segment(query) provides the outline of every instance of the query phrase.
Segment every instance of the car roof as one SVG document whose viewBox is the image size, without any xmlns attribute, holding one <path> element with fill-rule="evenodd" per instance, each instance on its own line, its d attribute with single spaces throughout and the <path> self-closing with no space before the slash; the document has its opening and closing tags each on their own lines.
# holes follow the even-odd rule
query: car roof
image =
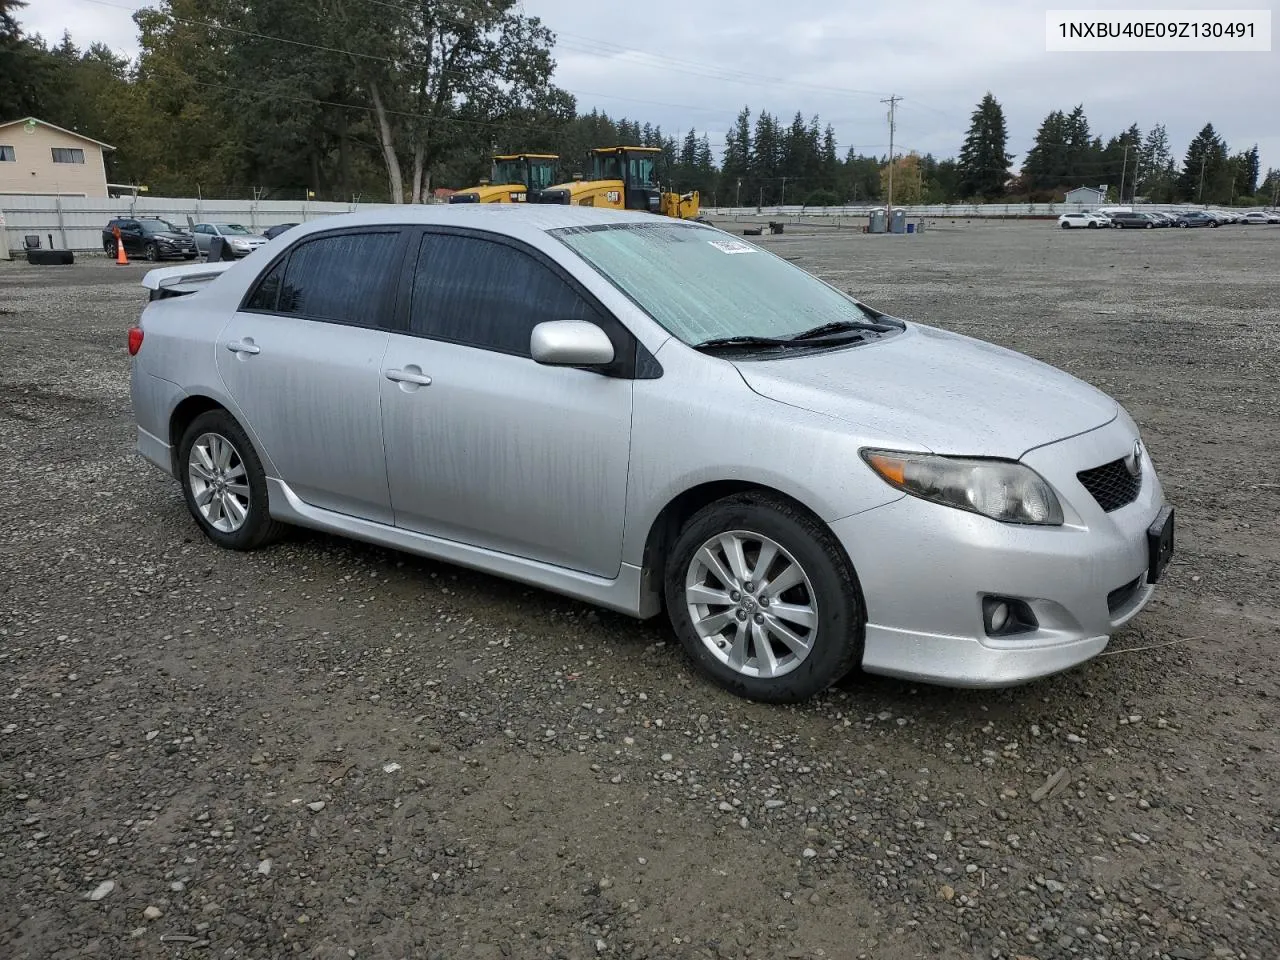
<svg viewBox="0 0 1280 960">
<path fill-rule="evenodd" d="M 413 224 L 470 227 L 520 238 L 568 227 L 631 223 L 684 222 L 642 211 L 614 211 L 562 204 L 517 203 L 495 204 L 454 204 L 390 205 L 322 218 L 297 225 L 296 230 L 299 235 L 326 230 L 385 224 Z"/>
</svg>

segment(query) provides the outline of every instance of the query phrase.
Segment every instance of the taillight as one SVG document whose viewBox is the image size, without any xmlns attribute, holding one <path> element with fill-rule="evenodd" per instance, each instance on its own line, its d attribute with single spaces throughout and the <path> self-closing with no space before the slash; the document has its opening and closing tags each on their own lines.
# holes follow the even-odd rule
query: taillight
<svg viewBox="0 0 1280 960">
<path fill-rule="evenodd" d="M 130 356 L 136 356 L 140 349 L 143 342 L 144 335 L 142 330 L 139 326 L 135 326 L 128 329 L 128 349 Z"/>
</svg>

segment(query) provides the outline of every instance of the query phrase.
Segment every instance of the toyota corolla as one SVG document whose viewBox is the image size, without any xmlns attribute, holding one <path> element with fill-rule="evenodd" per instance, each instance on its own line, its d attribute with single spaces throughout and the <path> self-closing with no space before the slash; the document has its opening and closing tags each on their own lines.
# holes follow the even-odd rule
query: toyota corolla
<svg viewBox="0 0 1280 960">
<path fill-rule="evenodd" d="M 240 261 L 152 271 L 152 300 L 129 337 L 139 451 L 178 480 L 194 521 L 215 544 L 241 550 L 265 546 L 289 524 L 317 528 L 497 574 L 642 618 L 665 612 L 691 660 L 714 681 L 743 696 L 780 703 L 809 697 L 855 669 L 959 686 L 1006 686 L 1061 671 L 1094 657 L 1147 603 L 1173 549 L 1173 516 L 1135 423 L 1116 401 L 1066 373 L 1006 349 L 882 313 L 759 247 L 707 226 L 648 215 L 554 206 L 449 206 L 373 210 L 297 226 Z"/>
</svg>

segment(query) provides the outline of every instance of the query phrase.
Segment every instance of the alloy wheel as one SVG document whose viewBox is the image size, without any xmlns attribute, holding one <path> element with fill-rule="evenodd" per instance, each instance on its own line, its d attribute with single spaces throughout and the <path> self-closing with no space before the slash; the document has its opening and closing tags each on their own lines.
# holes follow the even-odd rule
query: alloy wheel
<svg viewBox="0 0 1280 960">
<path fill-rule="evenodd" d="M 768 679 L 785 675 L 800 666 L 813 650 L 817 636 L 818 614 L 816 595 L 808 576 L 795 558 L 776 541 L 756 533 L 736 529 L 710 538 L 695 552 L 686 571 L 684 596 L 690 621 L 707 650 L 724 665 L 745 676 Z"/>
<path fill-rule="evenodd" d="M 244 525 L 250 508 L 251 496 L 245 465 L 239 451 L 227 438 L 215 433 L 206 433 L 199 436 L 192 446 L 188 461 L 188 478 L 193 500 L 201 515 L 210 526 L 223 533 L 234 533 Z"/>
</svg>

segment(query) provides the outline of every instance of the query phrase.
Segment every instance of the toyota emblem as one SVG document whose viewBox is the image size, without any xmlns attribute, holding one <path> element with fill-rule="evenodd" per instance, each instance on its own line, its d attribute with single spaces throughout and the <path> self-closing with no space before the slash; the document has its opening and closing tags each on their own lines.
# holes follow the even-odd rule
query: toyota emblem
<svg viewBox="0 0 1280 960">
<path fill-rule="evenodd" d="M 1143 448 L 1141 441 L 1139 440 L 1135 442 L 1131 456 L 1127 461 L 1126 465 L 1131 475 L 1136 478 L 1141 476 L 1142 472 Z"/>
</svg>

